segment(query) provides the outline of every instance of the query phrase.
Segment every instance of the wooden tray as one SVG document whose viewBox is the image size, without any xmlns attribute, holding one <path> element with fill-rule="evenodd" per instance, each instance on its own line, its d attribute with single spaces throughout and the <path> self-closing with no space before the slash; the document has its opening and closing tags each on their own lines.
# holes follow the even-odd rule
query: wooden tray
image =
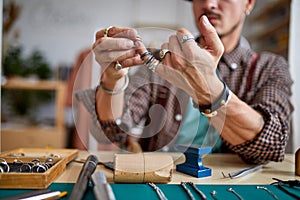
<svg viewBox="0 0 300 200">
<path fill-rule="evenodd" d="M 22 148 L 14 150 L 5 152 L 0 154 L 0 158 L 4 158 L 8 163 L 12 163 L 16 160 L 21 160 L 24 162 L 29 162 L 37 158 L 43 162 L 46 158 L 51 157 L 55 159 L 55 164 L 49 169 L 45 172 L 41 173 L 36 173 L 30 172 L 26 173 L 22 172 L 12 172 L 0 173 L 0 188 L 12 188 L 16 189 L 20 188 L 25 189 L 43 189 L 48 187 L 65 169 L 67 164 L 71 161 L 76 158 L 78 154 L 78 150 L 74 149 L 50 149 L 28 148 Z"/>
</svg>

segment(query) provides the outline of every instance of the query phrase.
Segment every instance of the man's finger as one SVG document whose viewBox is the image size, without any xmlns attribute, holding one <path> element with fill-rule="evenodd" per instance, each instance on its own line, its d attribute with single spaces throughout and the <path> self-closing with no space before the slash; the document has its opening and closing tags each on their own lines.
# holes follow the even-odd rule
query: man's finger
<svg viewBox="0 0 300 200">
<path fill-rule="evenodd" d="M 203 15 L 200 20 L 200 29 L 202 40 L 204 40 L 204 43 L 206 43 L 201 45 L 203 45 L 205 49 L 209 50 L 212 55 L 215 56 L 220 56 L 222 55 L 224 51 L 224 47 L 215 29 L 211 24 L 208 19 L 207 16 Z M 203 41 L 201 42 L 202 44 L 203 42 Z"/>
<path fill-rule="evenodd" d="M 137 31 L 135 29 L 129 28 L 117 27 L 113 26 L 115 27 L 111 27 L 108 31 L 105 29 L 103 29 L 97 32 L 96 35 L 96 40 L 102 37 L 104 37 L 104 32 L 107 31 L 106 37 L 122 37 L 124 34 L 131 37 L 132 39 L 136 38 L 137 34 Z"/>
<path fill-rule="evenodd" d="M 143 64 L 142 60 L 140 59 L 140 55 L 136 55 L 136 56 L 123 60 L 120 62 L 123 67 L 127 67 L 139 65 Z"/>
<path fill-rule="evenodd" d="M 146 52 L 148 52 L 148 51 L 144 44 L 142 43 L 144 42 L 138 41 L 135 42 L 136 52 L 141 55 L 142 55 Z"/>
<path fill-rule="evenodd" d="M 123 38 L 102 38 L 98 40 L 93 44 L 93 49 L 98 52 L 110 50 L 126 50 L 131 49 L 135 46 L 133 41 L 129 39 Z"/>
</svg>

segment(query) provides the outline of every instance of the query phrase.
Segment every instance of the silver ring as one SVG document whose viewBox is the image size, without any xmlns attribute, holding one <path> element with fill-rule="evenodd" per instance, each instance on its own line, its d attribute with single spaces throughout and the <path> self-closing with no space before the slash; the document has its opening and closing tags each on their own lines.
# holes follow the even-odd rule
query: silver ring
<svg viewBox="0 0 300 200">
<path fill-rule="evenodd" d="M 22 172 L 31 172 L 31 165 L 30 165 L 27 163 L 23 164 L 22 164 L 19 171 Z"/>
<path fill-rule="evenodd" d="M 54 159 L 50 157 L 46 159 L 45 162 L 45 163 L 49 163 L 53 164 L 54 163 Z"/>
<path fill-rule="evenodd" d="M 151 71 L 155 72 L 156 69 L 160 62 L 157 60 L 156 60 L 153 64 L 148 67 Z"/>
<path fill-rule="evenodd" d="M 116 60 L 115 68 L 117 71 L 121 70 L 123 68 L 121 64 L 117 61 Z"/>
<path fill-rule="evenodd" d="M 147 51 L 145 52 L 144 53 L 140 55 L 140 58 L 143 60 L 146 56 L 151 55 L 152 55 L 151 52 Z"/>
<path fill-rule="evenodd" d="M 109 26 L 109 27 L 104 29 L 104 37 L 108 37 L 108 34 L 109 30 L 114 26 Z"/>
<path fill-rule="evenodd" d="M 0 160 L 2 160 L 1 164 L 0 162 L 1 171 L 0 169 L 1 173 L 4 172 L 9 172 L 10 170 L 9 164 L 7 162 L 4 158 L 0 158 Z"/>
<path fill-rule="evenodd" d="M 60 158 L 62 157 L 58 154 L 54 154 L 52 153 L 48 156 L 56 158 Z"/>
<path fill-rule="evenodd" d="M 47 170 L 47 168 L 43 165 L 40 164 L 38 165 L 37 166 L 36 172 L 41 173 L 48 171 Z"/>
<path fill-rule="evenodd" d="M 42 162 L 37 158 L 35 159 L 34 159 L 30 162 L 33 163 L 34 163 L 34 165 L 40 164 Z"/>
<path fill-rule="evenodd" d="M 167 49 L 162 49 L 159 53 L 160 58 L 163 59 L 164 59 L 164 58 L 168 52 L 171 52 Z"/>
<path fill-rule="evenodd" d="M 18 163 L 24 164 L 23 163 L 23 161 L 19 159 L 14 159 L 13 164 Z"/>
<path fill-rule="evenodd" d="M 35 165 L 31 168 L 32 172 L 38 173 L 47 171 L 46 167 L 39 163 Z"/>
<path fill-rule="evenodd" d="M 193 35 L 189 34 L 185 34 L 187 35 L 183 35 L 182 40 L 181 42 L 184 43 L 190 40 L 194 40 L 195 39 Z"/>
</svg>

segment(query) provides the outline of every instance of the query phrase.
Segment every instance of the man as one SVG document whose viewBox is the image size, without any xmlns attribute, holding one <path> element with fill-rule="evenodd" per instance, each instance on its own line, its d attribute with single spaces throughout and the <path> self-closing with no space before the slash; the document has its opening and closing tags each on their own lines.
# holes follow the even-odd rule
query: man
<svg viewBox="0 0 300 200">
<path fill-rule="evenodd" d="M 154 59 L 143 44 L 135 30 L 129 28 L 111 27 L 97 32 L 94 50 L 97 62 L 102 66 L 101 83 L 95 92 L 93 90 L 77 96 L 85 102 L 95 120 L 94 135 L 100 141 L 100 131 L 104 133 L 111 141 L 119 145 L 132 143 L 131 128 L 146 119 L 143 131 L 138 141 L 144 151 L 166 150 L 172 148 L 173 144 L 183 143 L 203 145 L 215 145 L 217 151 L 231 151 L 236 153 L 247 162 L 256 163 L 263 163 L 269 161 L 282 161 L 284 157 L 284 151 L 288 138 L 290 117 L 293 109 L 290 100 L 292 82 L 286 61 L 281 57 L 268 53 L 258 55 L 250 49 L 241 45 L 241 33 L 246 16 L 250 13 L 255 4 L 255 0 L 193 0 L 194 19 L 201 36 L 194 41 L 189 31 L 185 29 L 179 29 L 175 35 L 170 36 L 168 43 L 162 44 L 161 63 Z M 128 67 L 145 64 L 150 70 L 143 66 L 129 80 L 127 76 Z M 208 141 L 215 133 L 214 128 L 218 133 L 221 139 L 221 143 L 216 139 Z M 189 133 L 189 124 L 197 124 L 196 129 Z M 95 102 L 96 110 L 92 107 Z"/>
</svg>

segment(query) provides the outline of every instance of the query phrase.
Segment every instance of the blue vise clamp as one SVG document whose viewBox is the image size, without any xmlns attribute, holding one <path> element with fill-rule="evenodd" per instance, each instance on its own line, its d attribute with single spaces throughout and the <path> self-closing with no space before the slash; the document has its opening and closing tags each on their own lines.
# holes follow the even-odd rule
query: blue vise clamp
<svg viewBox="0 0 300 200">
<path fill-rule="evenodd" d="M 202 155 L 211 153 L 212 149 L 211 147 L 197 148 L 199 147 L 191 146 L 186 146 L 180 145 L 176 147 L 185 154 L 185 162 L 181 164 L 176 165 L 176 171 L 177 171 L 193 176 L 198 178 L 210 176 L 212 175 L 212 170 L 209 168 L 203 166 L 202 161 Z"/>
</svg>

